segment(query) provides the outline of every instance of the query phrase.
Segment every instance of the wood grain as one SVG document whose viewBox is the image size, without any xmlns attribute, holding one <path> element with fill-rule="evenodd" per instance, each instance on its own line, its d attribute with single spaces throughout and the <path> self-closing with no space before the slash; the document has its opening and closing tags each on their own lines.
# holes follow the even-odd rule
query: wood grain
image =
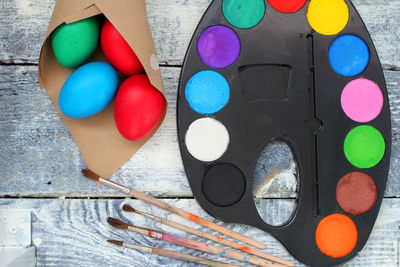
<svg viewBox="0 0 400 267">
<path fill-rule="evenodd" d="M 37 84 L 37 62 L 40 49 L 54 5 L 55 0 L 1 0 L 0 8 L 0 209 L 15 209 L 26 208 L 32 211 L 32 241 L 37 248 L 38 266 L 196 266 L 190 264 L 111 245 L 106 242 L 109 237 L 129 242 L 169 249 L 217 260 L 222 259 L 141 236 L 113 229 L 106 224 L 106 217 L 111 216 L 133 220 L 136 224 L 148 226 L 196 239 L 200 239 L 134 215 L 121 212 L 122 204 L 127 203 L 140 210 L 196 227 L 198 226 L 136 200 L 106 198 L 124 196 L 109 188 L 96 186 L 81 176 L 80 170 L 86 166 L 74 142 L 45 92 L 40 90 Z M 141 190 L 153 196 L 171 198 L 191 198 L 192 194 L 181 161 L 177 142 L 175 114 L 176 95 L 180 70 L 186 50 L 196 26 L 211 0 L 147 0 L 148 16 L 160 62 L 169 105 L 168 113 L 164 124 L 154 138 L 139 151 L 115 176 L 116 181 Z M 353 0 L 370 33 L 384 67 L 388 86 L 392 115 L 393 133 L 392 157 L 387 190 L 376 225 L 366 246 L 357 257 L 344 266 L 399 266 L 400 222 L 400 71 L 400 0 Z M 288 149 L 283 143 L 273 142 L 263 151 L 254 175 L 254 187 L 262 186 L 258 192 L 257 198 L 279 198 L 270 200 L 260 199 L 255 202 L 262 217 L 272 224 L 281 224 L 289 218 L 294 205 L 294 199 L 278 199 L 295 197 L 296 179 L 296 167 Z M 279 243 L 266 233 L 244 225 L 222 224 L 229 228 L 255 238 L 268 246 L 267 252 L 296 262 Z M 168 199 L 170 203 L 212 220 L 198 205 L 194 199 Z M 62 199 L 65 197 L 75 197 L 80 199 Z M 102 198 L 89 200 L 85 197 Z M 15 199 L 8 196 L 23 198 Z"/>
<path fill-rule="evenodd" d="M 5 31 L 0 31 L 0 61 L 7 63 L 37 63 L 40 47 L 45 34 L 55 0 L 33 0 L 29 1 L 23 0 L 2 0 L 0 4 L 1 15 L 0 24 Z M 159 0 L 151 1 L 147 1 L 148 17 L 161 64 L 176 65 L 181 65 L 189 43 L 195 28 L 211 0 Z M 400 21 L 397 16 L 400 12 L 400 0 L 354 0 L 353 2 L 359 12 L 372 36 L 382 62 L 387 68 L 400 67 L 400 47 L 396 44 L 400 43 Z"/>
<path fill-rule="evenodd" d="M 0 196 L 121 196 L 113 190 L 93 187 L 88 181 L 82 181 L 80 171 L 85 165 L 75 144 L 45 93 L 38 90 L 36 66 L 1 66 L 0 109 L 1 145 L 0 150 L 4 159 L 0 164 Z M 162 73 L 169 103 L 169 110 L 165 123 L 155 137 L 116 174 L 120 182 L 138 188 L 152 195 L 162 197 L 192 197 L 182 165 L 176 140 L 175 103 L 180 68 L 163 68 Z M 36 63 L 39 50 L 54 4 L 53 0 L 33 0 L 28 3 L 21 0 L 0 1 L 1 14 L 0 26 L 8 31 L 0 31 L 0 61 L 10 64 L 19 63 Z M 181 64 L 188 43 L 197 23 L 210 1 L 206 0 L 169 1 L 165 0 L 147 1 L 148 15 L 161 63 L 166 64 Z M 295 197 L 296 181 L 294 161 L 282 143 L 274 142 L 264 152 L 255 171 L 254 188 L 264 185 L 257 193 L 257 197 L 266 198 L 271 197 L 278 198 Z M 400 1 L 380 1 L 378 6 L 376 0 L 353 1 L 370 30 L 381 57 L 388 66 L 397 66 L 400 48 L 394 44 L 398 43 L 400 29 L 396 14 L 400 9 Z M 400 196 L 399 169 L 400 112 L 398 88 L 400 79 L 399 72 L 387 71 L 386 75 L 389 89 L 392 111 L 394 136 L 392 163 L 386 196 Z M 387 19 L 380 19 L 379 13 Z"/>
<path fill-rule="evenodd" d="M 133 222 L 138 225 L 154 228 L 197 240 L 206 241 L 199 238 L 163 225 L 158 224 L 141 216 L 121 211 L 122 204 L 127 203 L 143 211 L 196 227 L 198 227 L 176 216 L 145 204 L 137 200 L 114 200 L 44 199 L 40 200 L 16 199 L 0 199 L 0 208 L 17 209 L 25 208 L 32 212 L 32 238 L 37 250 L 38 266 L 190 266 L 195 265 L 116 246 L 109 244 L 105 241 L 111 238 L 130 243 L 134 243 L 168 249 L 216 260 L 226 260 L 226 259 L 176 246 L 168 243 L 138 234 L 113 228 L 107 224 L 106 219 L 110 216 Z M 400 224 L 400 202 L 395 199 L 385 199 L 380 215 L 370 238 L 367 244 L 357 257 L 344 266 L 366 266 L 387 267 L 397 266 L 400 232 L 397 228 Z M 254 228 L 243 225 L 222 224 L 227 227 L 245 234 L 267 244 L 266 252 L 295 262 L 297 266 L 304 266 L 294 260 L 279 243 L 266 233 Z M 212 220 L 212 218 L 203 211 L 194 200 L 182 199 L 184 200 L 167 200 L 173 204 L 182 208 L 188 207 L 199 215 Z M 286 200 L 264 200 L 264 203 L 271 202 L 269 209 L 277 210 L 282 209 L 281 203 Z M 235 260 L 229 262 L 244 266 Z"/>
<path fill-rule="evenodd" d="M 85 164 L 70 134 L 57 113 L 45 91 L 41 91 L 37 84 L 37 66 L 0 66 L 0 137 L 0 154 L 3 158 L 0 162 L 0 196 L 72 196 L 76 197 L 83 196 L 123 196 L 116 191 L 103 187 L 99 188 L 81 176 L 81 171 Z M 191 197 L 192 194 L 186 178 L 180 156 L 176 132 L 176 96 L 180 68 L 163 67 L 162 72 L 169 108 L 165 122 L 158 133 L 126 164 L 114 176 L 116 181 L 159 197 Z M 295 165 L 289 149 L 279 142 L 272 142 L 263 152 L 255 173 L 255 187 L 267 179 L 265 186 L 258 197 L 265 198 L 269 197 L 278 198 L 295 197 L 296 184 Z M 400 72 L 385 71 L 390 97 L 393 121 L 393 140 L 391 166 L 386 196 L 400 196 L 400 91 L 398 90 L 400 82 Z"/>
</svg>

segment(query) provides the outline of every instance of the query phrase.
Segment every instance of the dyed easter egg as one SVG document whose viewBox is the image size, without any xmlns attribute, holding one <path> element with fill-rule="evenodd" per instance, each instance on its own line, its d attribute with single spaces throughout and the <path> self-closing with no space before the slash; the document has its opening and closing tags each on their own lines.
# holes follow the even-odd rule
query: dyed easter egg
<svg viewBox="0 0 400 267">
<path fill-rule="evenodd" d="M 123 83 L 118 91 L 115 101 L 114 112 L 116 125 L 119 131 L 126 139 L 134 141 L 146 137 L 155 127 L 163 115 L 164 105 L 164 96 L 153 86 L 152 86 L 147 76 L 143 74 L 139 74 L 129 78 Z"/>
<path fill-rule="evenodd" d="M 79 66 L 89 59 L 96 49 L 99 41 L 100 29 L 99 23 L 96 17 L 91 17 L 73 23 L 60 25 L 51 35 L 52 47 L 55 57 L 61 65 L 67 68 L 74 68 Z"/>
<path fill-rule="evenodd" d="M 104 54 L 111 64 L 120 72 L 125 75 L 130 76 L 135 75 L 133 74 L 143 73 L 144 69 L 140 61 L 133 50 L 126 41 L 123 37 L 113 25 L 108 21 L 104 23 L 101 32 L 101 44 Z"/>
<path fill-rule="evenodd" d="M 108 106 L 113 99 L 118 88 L 118 76 L 116 70 L 109 64 L 102 62 L 93 62 L 84 65 L 73 72 L 65 82 L 61 90 L 58 101 L 61 112 L 65 115 L 72 118 L 83 118 L 91 116 L 98 113 Z"/>
</svg>

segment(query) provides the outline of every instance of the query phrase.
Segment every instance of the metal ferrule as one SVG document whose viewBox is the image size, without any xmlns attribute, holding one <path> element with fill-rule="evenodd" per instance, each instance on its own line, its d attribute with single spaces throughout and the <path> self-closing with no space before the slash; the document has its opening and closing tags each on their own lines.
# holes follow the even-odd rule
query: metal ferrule
<svg viewBox="0 0 400 267">
<path fill-rule="evenodd" d="M 150 231 L 149 231 L 145 229 L 138 228 L 133 226 L 128 226 L 128 230 L 132 231 L 145 235 L 150 235 Z"/>
<path fill-rule="evenodd" d="M 163 238 L 163 234 L 159 232 L 157 232 L 151 231 L 150 234 L 150 236 L 155 238 L 162 239 Z"/>
<path fill-rule="evenodd" d="M 144 216 L 149 218 L 155 221 L 160 222 L 162 221 L 162 219 L 158 217 L 148 214 L 142 213 L 140 211 L 140 214 L 144 215 Z"/>
<path fill-rule="evenodd" d="M 116 189 L 126 194 L 129 194 L 130 190 L 130 189 L 126 187 L 114 182 L 107 179 L 101 178 L 99 178 L 99 181 L 104 184 L 114 188 L 115 189 Z"/>
<path fill-rule="evenodd" d="M 123 246 L 130 248 L 135 249 L 146 252 L 150 252 L 150 253 L 152 252 L 152 248 L 143 246 L 136 245 L 127 243 L 123 243 Z"/>
</svg>

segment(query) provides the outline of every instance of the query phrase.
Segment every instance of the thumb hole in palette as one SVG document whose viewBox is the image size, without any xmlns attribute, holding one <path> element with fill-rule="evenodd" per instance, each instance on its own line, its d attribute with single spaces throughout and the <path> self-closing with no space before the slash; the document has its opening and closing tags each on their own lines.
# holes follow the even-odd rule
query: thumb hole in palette
<svg viewBox="0 0 400 267">
<path fill-rule="evenodd" d="M 281 140 L 275 140 L 268 143 L 262 150 L 258 158 L 256 165 L 254 169 L 252 186 L 254 201 L 258 212 L 263 221 L 269 225 L 274 226 L 280 226 L 289 222 L 295 212 L 297 205 L 298 170 L 291 149 L 287 143 Z"/>
</svg>

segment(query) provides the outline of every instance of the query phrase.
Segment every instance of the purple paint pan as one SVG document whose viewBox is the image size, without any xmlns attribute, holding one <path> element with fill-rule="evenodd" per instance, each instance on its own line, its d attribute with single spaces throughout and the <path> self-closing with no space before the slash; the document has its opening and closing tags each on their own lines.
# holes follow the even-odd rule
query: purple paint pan
<svg viewBox="0 0 400 267">
<path fill-rule="evenodd" d="M 227 67 L 231 65 L 236 61 L 239 56 L 241 47 L 240 41 L 236 33 L 231 29 L 225 26 L 218 25 L 207 28 L 204 32 L 202 32 L 198 40 L 197 45 L 197 50 L 200 57 L 205 64 L 211 67 L 216 68 L 223 68 Z"/>
</svg>

